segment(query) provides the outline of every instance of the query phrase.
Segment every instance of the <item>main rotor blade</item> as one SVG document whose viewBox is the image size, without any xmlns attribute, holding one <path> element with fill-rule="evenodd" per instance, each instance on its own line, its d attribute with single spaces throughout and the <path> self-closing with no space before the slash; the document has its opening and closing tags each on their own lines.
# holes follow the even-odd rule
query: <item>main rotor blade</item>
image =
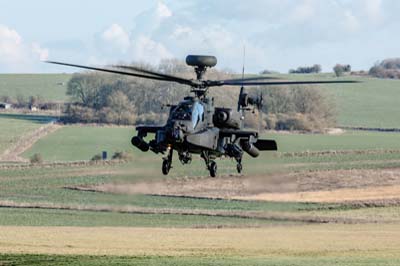
<svg viewBox="0 0 400 266">
<path fill-rule="evenodd" d="M 330 81 L 276 81 L 256 82 L 230 82 L 224 83 L 223 81 L 221 82 L 215 81 L 217 82 L 209 82 L 211 83 L 207 85 L 210 86 L 222 86 L 226 85 L 239 86 L 259 86 L 263 85 L 267 86 L 278 85 L 292 85 L 313 84 L 329 84 L 356 83 L 360 83 L 359 81 L 347 80 L 340 80 L 332 81 L 334 80 Z"/>
<path fill-rule="evenodd" d="M 124 71 L 116 70 L 105 68 L 93 67 L 81 65 L 65 63 L 61 62 L 51 61 L 46 61 L 44 62 L 48 63 L 67 66 L 80 68 L 98 71 L 116 74 L 131 76 L 149 79 L 164 81 L 167 81 L 181 83 L 183 82 L 176 81 L 178 80 L 173 80 L 161 77 L 154 76 L 135 73 Z M 184 84 L 186 84 L 186 83 L 182 83 Z"/>
<path fill-rule="evenodd" d="M 280 79 L 277 77 L 251 77 L 247 78 L 242 79 L 242 78 L 235 79 L 221 80 L 221 82 L 228 83 L 234 83 L 244 81 L 242 82 L 247 81 L 264 80 L 275 80 Z"/>
<path fill-rule="evenodd" d="M 193 83 L 191 80 L 182 78 L 176 76 L 170 75 L 148 70 L 133 66 L 118 65 L 114 65 L 113 67 L 125 69 L 148 74 L 159 77 L 165 78 L 169 80 L 179 82 L 183 84 L 192 85 Z"/>
</svg>

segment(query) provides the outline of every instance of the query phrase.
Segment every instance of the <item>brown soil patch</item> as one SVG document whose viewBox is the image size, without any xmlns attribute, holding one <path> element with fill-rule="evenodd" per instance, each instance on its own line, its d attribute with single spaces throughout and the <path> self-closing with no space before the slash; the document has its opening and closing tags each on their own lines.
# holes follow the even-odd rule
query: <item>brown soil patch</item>
<svg viewBox="0 0 400 266">
<path fill-rule="evenodd" d="M 86 190 L 110 193 L 133 194 L 147 194 L 192 197 L 220 198 L 231 199 L 254 200 L 285 201 L 318 202 L 346 202 L 370 200 L 400 199 L 400 169 L 362 169 L 356 170 L 314 171 L 310 172 L 284 173 L 265 176 L 224 176 L 216 178 L 203 177 L 181 178 L 155 182 L 145 182 L 129 184 L 104 184 L 93 186 L 74 187 L 74 189 Z"/>
<path fill-rule="evenodd" d="M 319 257 L 324 256 L 341 257 L 345 256 L 391 258 L 400 258 L 400 231 L 399 225 L 367 224 L 363 225 L 308 225 L 259 228 L 193 229 L 165 228 L 91 227 L 50 227 L 0 226 L 0 253 L 35 254 L 72 254 L 144 256 L 148 255 L 161 256 L 211 256 L 260 257 L 293 256 Z"/>
<path fill-rule="evenodd" d="M 296 191 L 296 177 L 289 175 L 283 179 L 278 175 L 266 178 L 259 176 L 246 177 L 238 176 L 222 176 L 217 178 L 203 177 L 190 177 L 171 179 L 167 179 L 163 181 L 147 182 L 142 182 L 130 184 L 102 184 L 94 186 L 83 186 L 75 187 L 76 189 L 87 190 L 109 193 L 126 194 L 146 194 L 161 195 L 178 196 L 197 197 L 220 198 L 230 198 L 236 196 L 250 195 L 260 193 L 267 191 Z"/>
<path fill-rule="evenodd" d="M 235 199 L 248 200 L 270 201 L 293 202 L 317 202 L 340 203 L 372 202 L 378 200 L 388 200 L 392 201 L 400 198 L 400 185 L 394 186 L 385 186 L 369 188 L 341 189 L 326 191 L 313 191 L 289 193 L 262 193 L 255 195 L 242 196 L 234 197 Z M 396 201 L 398 205 L 400 202 Z"/>
</svg>

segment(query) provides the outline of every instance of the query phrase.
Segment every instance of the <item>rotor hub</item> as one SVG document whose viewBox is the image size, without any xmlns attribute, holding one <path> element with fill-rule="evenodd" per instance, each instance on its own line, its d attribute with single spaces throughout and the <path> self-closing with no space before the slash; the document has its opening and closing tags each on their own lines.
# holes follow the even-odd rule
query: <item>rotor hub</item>
<svg viewBox="0 0 400 266">
<path fill-rule="evenodd" d="M 193 82 L 192 89 L 191 91 L 198 97 L 201 98 L 205 96 L 207 92 L 209 85 L 206 81 L 203 80 L 204 75 L 206 72 L 208 67 L 209 68 L 214 67 L 217 63 L 217 59 L 215 56 L 197 55 L 188 55 L 186 58 L 186 64 L 193 67 L 196 74 L 196 81 Z"/>
</svg>

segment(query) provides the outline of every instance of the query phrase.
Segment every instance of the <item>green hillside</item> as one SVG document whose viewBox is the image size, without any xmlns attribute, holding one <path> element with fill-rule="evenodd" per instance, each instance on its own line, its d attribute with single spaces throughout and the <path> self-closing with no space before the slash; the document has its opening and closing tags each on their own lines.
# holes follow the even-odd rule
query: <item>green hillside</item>
<svg viewBox="0 0 400 266">
<path fill-rule="evenodd" d="M 337 121 L 339 126 L 356 127 L 391 128 L 400 128 L 400 120 L 398 115 L 400 112 L 400 80 L 381 79 L 366 77 L 349 76 L 339 78 L 343 79 L 360 81 L 360 83 L 348 84 L 338 84 L 320 85 L 319 87 L 331 95 L 336 105 L 337 113 Z M 315 75 L 302 75 L 298 74 L 288 75 L 279 75 L 283 78 L 301 80 L 336 79 L 331 72 Z"/>
<path fill-rule="evenodd" d="M 385 80 L 373 78 L 358 78 L 357 80 L 363 81 L 363 83 L 348 85 L 349 86 L 332 85 L 329 90 L 333 95 L 337 105 L 338 119 L 339 125 L 344 126 L 376 127 L 379 128 L 400 128 L 400 121 L 399 117 L 400 109 L 400 80 Z"/>
<path fill-rule="evenodd" d="M 0 96 L 9 96 L 15 99 L 19 94 L 25 97 L 34 96 L 41 96 L 44 100 L 59 101 L 64 101 L 68 100 L 68 96 L 66 94 L 66 87 L 68 82 L 71 77 L 71 74 L 0 74 Z"/>
</svg>

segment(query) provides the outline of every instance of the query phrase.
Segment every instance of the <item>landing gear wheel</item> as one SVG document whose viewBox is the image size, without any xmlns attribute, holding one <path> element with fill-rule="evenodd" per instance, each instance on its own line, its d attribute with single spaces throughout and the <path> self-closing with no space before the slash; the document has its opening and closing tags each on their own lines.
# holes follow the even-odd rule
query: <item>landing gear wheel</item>
<svg viewBox="0 0 400 266">
<path fill-rule="evenodd" d="M 167 160 L 163 160 L 162 167 L 162 172 L 164 175 L 168 175 L 169 172 L 171 168 L 171 163 Z"/>
<path fill-rule="evenodd" d="M 237 166 L 237 172 L 240 174 L 242 172 L 242 168 L 243 168 L 241 163 L 238 163 Z"/>
<path fill-rule="evenodd" d="M 172 163 L 173 149 L 169 147 L 168 150 L 168 156 L 163 158 L 162 168 L 162 172 L 164 175 L 168 175 L 169 172 L 172 167 Z"/>
<path fill-rule="evenodd" d="M 210 176 L 212 177 L 216 177 L 217 171 L 217 163 L 215 161 L 211 161 L 209 168 Z"/>
</svg>

